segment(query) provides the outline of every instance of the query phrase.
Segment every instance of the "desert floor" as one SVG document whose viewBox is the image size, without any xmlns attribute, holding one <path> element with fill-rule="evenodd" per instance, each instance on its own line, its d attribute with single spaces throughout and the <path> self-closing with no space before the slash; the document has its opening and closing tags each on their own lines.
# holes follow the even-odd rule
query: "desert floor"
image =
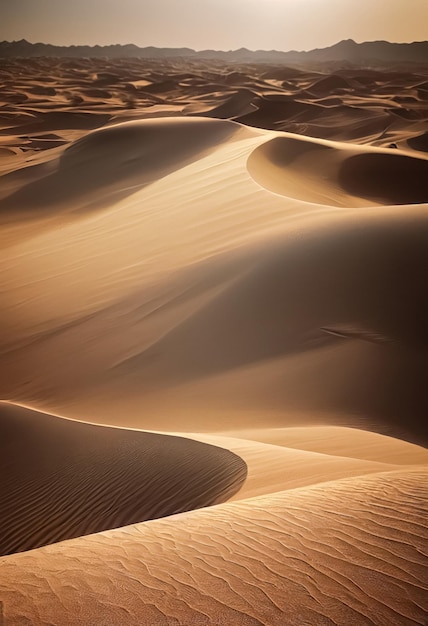
<svg viewBox="0 0 428 626">
<path fill-rule="evenodd" d="M 31 59 L 2 62 L 0 104 L 0 623 L 11 625 L 211 626 L 424 625 L 428 611 L 427 509 L 428 315 L 428 68 L 337 69 L 172 61 Z"/>
</svg>

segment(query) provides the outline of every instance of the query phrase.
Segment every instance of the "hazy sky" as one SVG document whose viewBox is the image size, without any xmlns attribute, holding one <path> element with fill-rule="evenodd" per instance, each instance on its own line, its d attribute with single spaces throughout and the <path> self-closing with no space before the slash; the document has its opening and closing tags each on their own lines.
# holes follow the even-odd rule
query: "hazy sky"
<svg viewBox="0 0 428 626">
<path fill-rule="evenodd" d="M 141 46 L 154 45 L 168 47 L 188 46 L 197 49 L 211 48 L 228 49 L 243 47 L 258 49 L 302 50 L 331 45 L 342 39 L 352 38 L 358 41 L 382 39 L 398 42 L 428 39 L 428 0 L 0 0 L 0 40 L 27 39 L 32 42 L 41 41 L 60 45 L 85 44 L 134 43 Z"/>
</svg>

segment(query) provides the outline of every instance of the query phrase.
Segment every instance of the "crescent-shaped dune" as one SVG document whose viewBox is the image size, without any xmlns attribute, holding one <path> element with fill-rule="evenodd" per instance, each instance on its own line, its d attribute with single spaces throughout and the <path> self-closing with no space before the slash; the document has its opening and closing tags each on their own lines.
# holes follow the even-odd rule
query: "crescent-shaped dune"
<svg viewBox="0 0 428 626">
<path fill-rule="evenodd" d="M 0 554 L 5 555 L 139 521 L 156 518 L 217 503 L 226 500 L 240 488 L 246 477 L 246 466 L 241 458 L 225 449 L 179 437 L 117 429 L 75 422 L 33 411 L 0 403 L 0 439 L 2 446 L 0 461 L 0 499 L 1 505 L 0 528 Z"/>
<path fill-rule="evenodd" d="M 254 150 L 248 160 L 248 167 L 251 174 L 257 182 L 273 192 L 318 204 L 349 207 L 367 206 L 368 201 L 371 204 L 414 204 L 428 202 L 428 160 L 385 150 L 353 147 L 299 138 L 276 137 Z"/>
</svg>

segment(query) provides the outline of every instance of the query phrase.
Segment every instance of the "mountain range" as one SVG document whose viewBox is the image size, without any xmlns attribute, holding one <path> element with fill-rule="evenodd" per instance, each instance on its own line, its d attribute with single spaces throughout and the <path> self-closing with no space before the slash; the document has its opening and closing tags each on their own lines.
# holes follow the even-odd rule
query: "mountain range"
<svg viewBox="0 0 428 626">
<path fill-rule="evenodd" d="M 393 43 L 385 41 L 377 41 L 357 43 L 351 39 L 345 40 L 329 47 L 307 51 L 296 51 L 258 50 L 254 51 L 244 48 L 228 51 L 208 50 L 196 51 L 190 48 L 175 48 L 139 47 L 134 44 L 98 46 L 75 45 L 71 46 L 58 46 L 42 43 L 31 43 L 24 39 L 10 42 L 6 41 L 0 42 L 0 58 L 60 57 L 137 58 L 175 58 L 210 59 L 235 62 L 297 63 L 318 62 L 348 62 L 352 64 L 401 63 L 428 63 L 428 41 L 408 43 Z"/>
</svg>

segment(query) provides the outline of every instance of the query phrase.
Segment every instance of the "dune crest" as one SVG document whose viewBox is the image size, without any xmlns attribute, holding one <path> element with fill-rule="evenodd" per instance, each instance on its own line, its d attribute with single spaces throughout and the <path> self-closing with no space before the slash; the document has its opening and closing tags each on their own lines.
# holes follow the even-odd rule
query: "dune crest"
<svg viewBox="0 0 428 626">
<path fill-rule="evenodd" d="M 341 426 L 319 426 L 311 425 L 280 428 L 258 428 L 221 432 L 213 434 L 231 438 L 246 439 L 253 441 L 266 443 L 284 447 L 330 455 L 386 463 L 409 465 L 428 464 L 428 450 L 422 446 L 384 435 L 355 428 L 349 428 Z M 300 416 L 300 421 L 304 422 L 305 416 Z"/>
<path fill-rule="evenodd" d="M 403 153 L 372 148 L 359 149 L 340 144 L 287 137 L 275 137 L 254 150 L 247 161 L 248 169 L 254 180 L 272 192 L 308 202 L 330 206 L 355 207 L 373 205 L 415 204 L 428 202 L 428 160 L 411 156 Z"/>
<path fill-rule="evenodd" d="M 117 429 L 75 422 L 22 408 L 0 403 L 0 439 L 2 443 L 2 453 L 0 459 L 0 496 L 1 506 L 0 529 L 0 555 L 34 549 L 44 545 L 149 519 L 153 519 L 225 501 L 239 489 L 246 477 L 246 465 L 240 457 L 224 449 L 178 437 Z"/>
<path fill-rule="evenodd" d="M 202 157 L 221 142 L 242 131 L 240 126 L 229 121 L 219 122 L 210 119 L 175 117 L 171 118 L 128 121 L 90 131 L 81 138 L 67 146 L 54 163 L 54 171 L 30 182 L 0 201 L 0 212 L 10 220 L 17 211 L 22 221 L 22 212 L 27 212 L 30 219 L 52 213 L 57 216 L 60 211 L 77 212 L 110 205 L 113 201 L 125 196 Z"/>
</svg>

